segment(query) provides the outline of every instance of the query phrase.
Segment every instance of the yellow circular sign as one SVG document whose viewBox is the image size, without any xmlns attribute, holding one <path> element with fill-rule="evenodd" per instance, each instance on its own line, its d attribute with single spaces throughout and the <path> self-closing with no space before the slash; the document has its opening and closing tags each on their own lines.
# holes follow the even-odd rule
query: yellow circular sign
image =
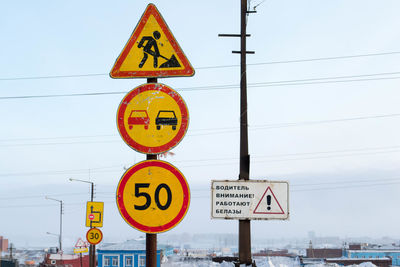
<svg viewBox="0 0 400 267">
<path fill-rule="evenodd" d="M 118 185 L 116 199 L 117 205 L 121 215 L 128 224 L 137 229 L 143 232 L 150 233 L 157 233 L 164 232 L 176 226 L 183 218 L 188 210 L 190 199 L 190 192 L 188 184 L 186 180 L 180 171 L 172 165 L 166 162 L 157 160 L 147 160 L 139 163 L 128 169 L 122 177 Z"/>
<path fill-rule="evenodd" d="M 171 88 L 165 85 L 156 83 L 149 83 L 137 87 L 127 94 L 122 101 L 118 109 L 117 116 L 117 126 L 123 140 L 131 147 L 139 152 L 147 154 L 159 154 L 168 151 L 179 143 L 184 136 L 188 128 L 189 116 L 187 107 L 181 96 Z"/>
<path fill-rule="evenodd" d="M 89 243 L 93 245 L 95 245 L 101 242 L 103 235 L 101 230 L 97 228 L 92 228 L 90 229 L 89 229 L 86 235 L 86 238 Z"/>
</svg>

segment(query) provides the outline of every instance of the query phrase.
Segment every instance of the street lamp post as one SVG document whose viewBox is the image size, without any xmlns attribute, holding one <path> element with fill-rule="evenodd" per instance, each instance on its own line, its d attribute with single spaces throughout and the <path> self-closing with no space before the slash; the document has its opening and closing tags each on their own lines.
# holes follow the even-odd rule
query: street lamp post
<svg viewBox="0 0 400 267">
<path fill-rule="evenodd" d="M 60 203 L 60 228 L 59 232 L 60 230 L 59 237 L 59 250 L 61 254 L 62 252 L 62 222 L 63 206 L 63 201 L 61 200 L 56 199 L 52 198 L 46 196 L 45 198 L 49 200 L 51 200 L 56 201 Z"/>
<path fill-rule="evenodd" d="M 94 182 L 83 180 L 71 178 L 68 179 L 71 181 L 75 181 L 87 183 L 91 184 L 91 202 L 93 202 L 94 194 Z"/>
<path fill-rule="evenodd" d="M 95 245 L 90 244 L 89 249 L 89 267 L 95 267 Z M 94 182 L 83 180 L 71 178 L 68 179 L 71 181 L 75 181 L 87 183 L 91 184 L 91 202 L 93 202 L 94 194 Z M 91 224 L 90 226 L 90 229 L 93 228 Z"/>
</svg>

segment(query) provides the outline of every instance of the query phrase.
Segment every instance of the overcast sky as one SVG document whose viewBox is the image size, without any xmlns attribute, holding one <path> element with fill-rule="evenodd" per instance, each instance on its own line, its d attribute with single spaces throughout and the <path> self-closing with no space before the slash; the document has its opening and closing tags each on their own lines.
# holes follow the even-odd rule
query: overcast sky
<svg viewBox="0 0 400 267">
<path fill-rule="evenodd" d="M 248 17 L 248 50 L 254 50 L 256 55 L 248 55 L 248 83 L 249 149 L 251 157 L 251 179 L 287 180 L 290 184 L 290 221 L 258 221 L 252 223 L 252 235 L 267 237 L 303 237 L 312 229 L 319 235 L 399 237 L 398 225 L 400 218 L 397 208 L 400 198 L 399 147 L 400 123 L 400 35 L 399 0 L 368 0 L 304 1 L 250 0 L 250 9 L 256 7 L 257 13 Z M 126 224 L 119 214 L 115 202 L 115 189 L 125 169 L 146 158 L 129 148 L 119 136 L 116 125 L 116 110 L 125 93 L 147 81 L 143 79 L 114 80 L 108 74 L 148 4 L 144 1 L 4 1 L 0 3 L 0 124 L 0 233 L 18 246 L 33 245 L 57 245 L 57 238 L 45 232 L 59 233 L 59 207 L 57 202 L 45 199 L 45 195 L 65 201 L 63 224 L 64 247 L 73 246 L 78 238 L 85 236 L 85 204 L 90 198 L 89 184 L 68 181 L 69 177 L 93 181 L 96 185 L 95 201 L 105 201 L 104 240 L 113 242 L 143 235 Z M 230 52 L 239 49 L 239 39 L 218 37 L 218 33 L 240 33 L 240 0 L 154 1 L 196 72 L 195 77 L 158 79 L 181 93 L 189 109 L 190 121 L 187 135 L 165 160 L 175 165 L 185 176 L 190 186 L 192 195 L 189 212 L 179 225 L 167 233 L 237 233 L 237 221 L 210 220 L 210 180 L 237 179 L 239 171 L 239 55 Z M 71 94 L 108 93 L 100 95 L 71 96 Z"/>
</svg>

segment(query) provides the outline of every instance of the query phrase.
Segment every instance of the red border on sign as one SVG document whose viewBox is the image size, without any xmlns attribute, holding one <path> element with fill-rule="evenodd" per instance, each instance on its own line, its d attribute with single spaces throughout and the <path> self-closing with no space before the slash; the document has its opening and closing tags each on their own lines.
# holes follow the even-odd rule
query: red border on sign
<svg viewBox="0 0 400 267">
<path fill-rule="evenodd" d="M 147 154 L 158 154 L 163 153 L 171 149 L 177 145 L 182 139 L 187 131 L 189 119 L 188 110 L 186 105 L 182 97 L 175 91 L 171 88 L 163 84 L 157 83 L 150 83 L 139 86 L 135 88 L 126 95 L 121 102 L 118 109 L 117 116 L 117 127 L 120 134 L 122 138 L 128 146 L 139 152 Z M 127 106 L 133 98 L 143 92 L 150 91 L 152 90 L 163 92 L 167 94 L 175 100 L 179 107 L 181 113 L 182 121 L 177 133 L 173 139 L 167 143 L 160 146 L 154 147 L 145 146 L 138 143 L 130 137 L 125 126 L 124 121 L 124 116 Z"/>
<path fill-rule="evenodd" d="M 253 214 L 285 214 L 282 208 L 275 195 L 269 185 L 268 187 L 265 191 L 256 207 L 253 212 Z M 281 211 L 282 212 L 256 212 L 258 208 L 262 201 L 263 201 L 264 197 L 268 191 L 268 190 L 270 191 L 272 195 L 279 207 Z"/>
<path fill-rule="evenodd" d="M 146 161 L 143 161 L 135 165 L 126 171 L 122 177 L 118 185 L 117 189 L 117 193 L 116 200 L 119 211 L 121 215 L 128 224 L 137 229 L 144 232 L 149 233 L 157 233 L 164 232 L 173 228 L 183 219 L 186 214 L 188 210 L 190 199 L 190 193 L 188 184 L 186 180 L 182 174 L 177 168 L 170 164 L 166 162 L 157 160 L 150 160 Z M 176 217 L 169 222 L 163 225 L 154 227 L 144 225 L 139 223 L 132 218 L 127 211 L 124 204 L 123 197 L 123 193 L 125 189 L 127 183 L 134 173 L 141 169 L 145 168 L 147 167 L 158 167 L 163 168 L 173 173 L 175 177 L 179 180 L 182 188 L 184 197 L 183 201 L 182 206 Z"/>
<path fill-rule="evenodd" d="M 92 228 L 88 230 L 86 235 L 86 239 L 90 244 L 95 245 L 99 244 L 102 240 L 103 238 L 103 234 L 101 230 L 97 228 Z M 88 237 L 88 234 L 92 231 L 94 231 L 91 229 L 95 229 L 98 230 L 101 235 L 101 237 L 99 241 L 97 242 L 91 242 Z"/>
<path fill-rule="evenodd" d="M 109 75 L 113 78 L 132 78 L 155 77 L 166 77 L 189 76 L 193 76 L 195 72 L 193 68 L 175 39 L 166 23 L 157 9 L 155 5 L 149 4 L 146 9 L 135 29 L 133 33 L 125 46 L 123 50 L 117 59 Z M 172 46 L 177 56 L 181 61 L 185 69 L 177 70 L 163 70 L 143 71 L 139 70 L 131 71 L 121 71 L 120 68 L 122 64 L 126 59 L 127 56 L 137 40 L 148 20 L 152 14 L 161 28 L 165 34 L 169 42 Z"/>
</svg>

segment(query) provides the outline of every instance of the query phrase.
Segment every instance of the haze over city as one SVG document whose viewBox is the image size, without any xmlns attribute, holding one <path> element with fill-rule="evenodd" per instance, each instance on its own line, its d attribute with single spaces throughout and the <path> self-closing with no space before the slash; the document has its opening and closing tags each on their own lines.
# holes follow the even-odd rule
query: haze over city
<svg viewBox="0 0 400 267">
<path fill-rule="evenodd" d="M 289 181 L 290 218 L 286 221 L 252 221 L 252 239 L 305 238 L 310 230 L 320 236 L 390 238 L 399 239 L 398 225 L 400 217 L 395 208 L 400 201 L 399 136 L 400 101 L 399 84 L 400 37 L 396 32 L 400 25 L 398 13 L 400 2 L 393 0 L 283 1 L 251 0 L 248 7 L 258 13 L 248 15 L 247 48 L 256 54 L 247 56 L 250 178 Z M 144 83 L 147 79 L 110 79 L 109 72 L 133 31 L 148 3 L 144 1 L 24 1 L 0 2 L 1 61 L 0 68 L 0 208 L 1 212 L 0 233 L 17 246 L 56 246 L 57 238 L 46 233 L 59 233 L 59 204 L 44 197 L 60 199 L 64 202 L 63 221 L 63 243 L 71 248 L 78 238 L 85 236 L 86 201 L 90 200 L 90 184 L 72 181 L 68 178 L 87 180 L 95 183 L 95 200 L 105 202 L 103 234 L 105 242 L 123 241 L 144 236 L 121 219 L 115 201 L 117 184 L 126 169 L 147 158 L 126 145 L 119 135 L 116 124 L 117 107 L 126 93 Z M 237 234 L 238 221 L 211 219 L 211 180 L 236 180 L 239 173 L 239 69 L 240 57 L 231 51 L 239 49 L 239 38 L 218 38 L 219 33 L 240 33 L 240 5 L 235 1 L 221 0 L 187 1 L 153 1 L 159 10 L 196 72 L 193 77 L 159 79 L 160 83 L 166 84 L 181 94 L 189 110 L 189 128 L 183 140 L 162 159 L 176 166 L 185 176 L 191 191 L 190 208 L 184 219 L 174 228 L 160 236 L 188 234 Z"/>
</svg>

